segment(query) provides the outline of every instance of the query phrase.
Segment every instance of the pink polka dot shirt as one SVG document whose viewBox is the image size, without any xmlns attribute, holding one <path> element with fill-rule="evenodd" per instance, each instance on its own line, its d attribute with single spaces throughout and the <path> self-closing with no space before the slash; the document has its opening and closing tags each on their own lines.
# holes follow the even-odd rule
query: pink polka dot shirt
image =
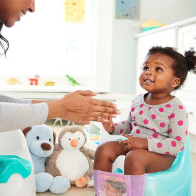
<svg viewBox="0 0 196 196">
<path fill-rule="evenodd" d="M 115 124 L 115 130 L 113 134 L 117 135 L 125 133 L 126 134 L 130 134 L 135 137 L 148 138 L 148 150 L 156 153 L 169 155 L 176 156 L 177 153 L 181 152 L 184 148 L 186 142 L 186 138 L 188 133 L 188 117 L 187 112 L 184 106 L 180 100 L 175 97 L 168 102 L 158 105 L 149 105 L 145 103 L 144 98 L 144 94 L 136 97 L 132 103 L 130 111 L 128 117 L 128 119 L 121 122 Z"/>
</svg>

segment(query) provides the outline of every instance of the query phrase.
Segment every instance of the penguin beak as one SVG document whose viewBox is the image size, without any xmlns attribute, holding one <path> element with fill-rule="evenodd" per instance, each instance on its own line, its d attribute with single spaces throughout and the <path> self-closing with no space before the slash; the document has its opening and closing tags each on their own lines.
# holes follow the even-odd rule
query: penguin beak
<svg viewBox="0 0 196 196">
<path fill-rule="evenodd" d="M 72 139 L 70 143 L 72 147 L 76 148 L 78 145 L 78 140 L 74 139 L 73 140 Z"/>
</svg>

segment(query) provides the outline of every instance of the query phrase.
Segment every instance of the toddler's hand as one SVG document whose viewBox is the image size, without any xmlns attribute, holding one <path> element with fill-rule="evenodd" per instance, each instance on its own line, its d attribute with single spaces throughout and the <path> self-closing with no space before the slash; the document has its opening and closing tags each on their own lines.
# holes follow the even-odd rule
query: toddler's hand
<svg viewBox="0 0 196 196">
<path fill-rule="evenodd" d="M 108 133 L 112 134 L 114 132 L 115 128 L 114 129 L 114 124 L 111 118 L 107 119 L 104 119 L 102 120 L 102 124 L 104 128 Z"/>
<path fill-rule="evenodd" d="M 119 143 L 125 143 L 128 145 L 124 148 L 128 150 L 141 149 L 146 149 L 147 151 L 148 147 L 148 140 L 145 138 L 134 137 L 126 134 L 123 134 L 121 135 L 125 137 L 129 139 L 128 140 L 124 140 Z"/>
</svg>

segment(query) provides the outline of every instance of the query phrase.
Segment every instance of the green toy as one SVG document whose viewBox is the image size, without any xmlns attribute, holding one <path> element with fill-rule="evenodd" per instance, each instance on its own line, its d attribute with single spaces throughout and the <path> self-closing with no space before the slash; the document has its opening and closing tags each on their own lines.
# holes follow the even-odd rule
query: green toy
<svg viewBox="0 0 196 196">
<path fill-rule="evenodd" d="M 80 84 L 74 79 L 68 75 L 66 75 L 66 76 L 68 80 L 72 85 L 73 86 L 80 85 L 81 87 L 81 84 Z"/>
</svg>

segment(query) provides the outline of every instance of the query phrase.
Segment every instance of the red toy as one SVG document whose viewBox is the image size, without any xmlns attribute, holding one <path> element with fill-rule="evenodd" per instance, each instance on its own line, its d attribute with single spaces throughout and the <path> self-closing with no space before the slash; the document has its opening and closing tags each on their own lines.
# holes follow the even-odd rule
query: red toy
<svg viewBox="0 0 196 196">
<path fill-rule="evenodd" d="M 31 85 L 38 85 L 38 83 L 39 75 L 35 75 L 35 78 L 29 78 L 30 84 Z"/>
</svg>

